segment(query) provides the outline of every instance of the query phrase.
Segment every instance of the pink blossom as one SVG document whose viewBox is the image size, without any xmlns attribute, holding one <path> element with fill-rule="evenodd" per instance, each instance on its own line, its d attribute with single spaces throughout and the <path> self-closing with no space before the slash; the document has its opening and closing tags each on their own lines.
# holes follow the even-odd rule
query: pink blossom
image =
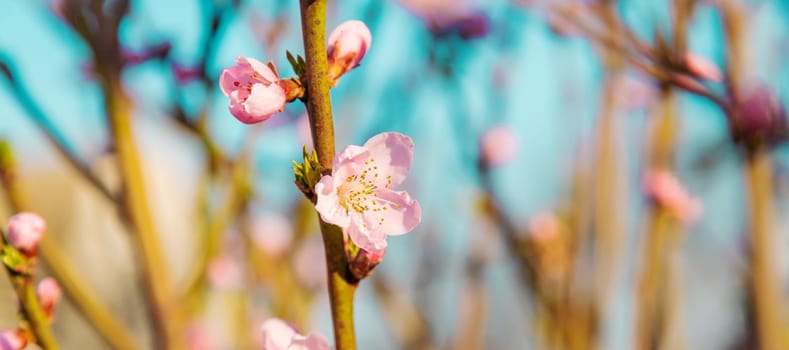
<svg viewBox="0 0 789 350">
<path fill-rule="evenodd" d="M 19 250 L 29 256 L 35 255 L 40 241 L 43 237 L 46 229 L 46 224 L 43 218 L 37 214 L 24 212 L 15 215 L 10 218 L 8 222 L 8 239 L 11 245 Z"/>
<path fill-rule="evenodd" d="M 273 318 L 267 320 L 261 325 L 264 341 L 263 350 L 329 350 L 330 346 L 328 341 L 323 335 L 314 332 L 305 336 L 298 333 L 294 327 L 279 319 Z"/>
<path fill-rule="evenodd" d="M 716 64 L 704 57 L 691 52 L 687 52 L 684 58 L 686 66 L 689 72 L 697 76 L 712 82 L 723 82 L 723 74 Z"/>
<path fill-rule="evenodd" d="M 292 263 L 296 276 L 303 285 L 308 288 L 317 288 L 326 284 L 327 280 L 327 270 L 324 249 L 322 239 L 317 235 L 312 238 L 304 241 L 294 253 Z"/>
<path fill-rule="evenodd" d="M 0 350 L 20 350 L 25 348 L 27 344 L 27 339 L 23 335 L 21 330 L 17 329 L 18 330 L 9 330 L 0 332 Z"/>
<path fill-rule="evenodd" d="M 54 278 L 48 277 L 41 280 L 36 287 L 36 294 L 39 302 L 44 312 L 48 317 L 52 316 L 55 307 L 62 297 L 62 292 L 60 286 Z"/>
<path fill-rule="evenodd" d="M 335 80 L 348 71 L 358 66 L 365 55 L 371 44 L 372 38 L 371 32 L 363 22 L 356 20 L 350 20 L 344 22 L 335 28 L 329 36 L 327 51 L 330 69 L 331 80 Z"/>
<path fill-rule="evenodd" d="M 357 246 L 370 252 L 382 251 L 387 245 L 386 238 L 389 235 L 401 235 L 413 230 L 421 220 L 421 207 L 406 191 L 396 191 L 392 189 L 404 181 L 409 171 L 413 157 L 413 142 L 408 136 L 398 133 L 389 132 L 375 135 L 362 146 L 349 145 L 334 157 L 332 174 L 324 176 L 315 187 L 317 198 L 316 208 L 323 220 L 341 227 L 345 235 L 351 239 Z"/>
<path fill-rule="evenodd" d="M 555 215 L 551 212 L 540 212 L 535 215 L 529 220 L 528 227 L 532 238 L 540 242 L 545 242 L 553 240 L 559 235 L 561 228 L 561 224 Z"/>
<path fill-rule="evenodd" d="M 701 216 L 703 211 L 703 207 L 699 199 L 690 195 L 685 189 L 677 177 L 669 171 L 652 169 L 648 171 L 644 176 L 643 185 L 644 191 L 651 199 L 671 213 L 674 217 L 683 222 L 690 223 L 697 221 Z"/>
<path fill-rule="evenodd" d="M 284 90 L 279 84 L 279 79 L 274 71 L 268 66 L 255 59 L 240 56 L 236 60 L 237 65 L 224 69 L 220 77 L 220 86 L 222 91 L 230 100 L 229 109 L 232 115 L 245 124 L 251 124 L 265 121 L 284 108 L 286 101 L 286 95 Z"/>
<path fill-rule="evenodd" d="M 291 246 L 293 239 L 293 228 L 290 221 L 282 215 L 274 213 L 265 213 L 256 217 L 254 221 L 252 237 L 254 243 L 260 250 L 273 257 L 278 257 L 285 253 Z"/>
<path fill-rule="evenodd" d="M 482 165 L 487 168 L 500 166 L 509 162 L 515 158 L 518 152 L 518 140 L 510 128 L 503 125 L 497 125 L 487 130 L 482 136 L 479 143 L 480 151 L 480 160 Z"/>
</svg>

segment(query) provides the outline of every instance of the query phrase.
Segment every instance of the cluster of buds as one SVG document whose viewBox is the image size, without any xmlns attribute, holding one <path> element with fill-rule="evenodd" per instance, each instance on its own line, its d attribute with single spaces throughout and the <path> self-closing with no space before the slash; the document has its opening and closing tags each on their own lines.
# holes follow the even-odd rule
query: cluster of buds
<svg viewBox="0 0 789 350">
<path fill-rule="evenodd" d="M 29 279 L 32 281 L 32 271 L 37 257 L 39 244 L 44 235 L 46 228 L 46 224 L 43 218 L 33 213 L 20 213 L 9 218 L 7 226 L 7 235 L 4 240 L 8 244 L 1 252 L 2 262 L 11 273 L 19 278 Z M 62 292 L 56 280 L 48 276 L 40 281 L 35 290 L 36 299 L 47 320 L 52 321 L 55 308 L 62 297 Z M 17 350 L 24 349 L 32 337 L 26 323 L 21 326 L 15 329 L 0 332 L 0 349 Z"/>
<path fill-rule="evenodd" d="M 230 100 L 229 109 L 232 115 L 242 122 L 248 124 L 263 122 L 283 110 L 286 103 L 303 98 L 305 93 L 302 83 L 305 67 L 305 63 L 302 57 L 294 57 L 288 53 L 288 58 L 298 77 L 281 79 L 273 63 L 264 64 L 256 59 L 247 57 L 237 57 L 235 66 L 225 69 L 220 76 L 220 86 L 222 91 Z M 370 46 L 372 38 L 370 31 L 363 22 L 352 20 L 341 24 L 330 34 L 327 49 L 329 64 L 328 75 L 333 87 L 342 75 L 359 65 Z"/>
</svg>

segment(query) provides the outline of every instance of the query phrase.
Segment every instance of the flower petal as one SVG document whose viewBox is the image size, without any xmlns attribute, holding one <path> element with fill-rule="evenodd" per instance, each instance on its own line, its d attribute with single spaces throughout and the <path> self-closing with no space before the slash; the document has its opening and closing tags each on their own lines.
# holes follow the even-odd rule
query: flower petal
<svg viewBox="0 0 789 350">
<path fill-rule="evenodd" d="M 379 189 L 375 194 L 376 200 L 383 203 L 383 209 L 375 212 L 367 212 L 365 216 L 371 216 L 377 230 L 381 230 L 388 235 L 401 235 L 409 232 L 415 228 L 421 221 L 421 208 L 418 202 L 410 197 L 408 193 L 404 191 L 394 191 L 387 189 Z"/>
<path fill-rule="evenodd" d="M 337 178 L 339 182 L 335 183 L 335 187 L 339 187 L 344 180 L 349 176 L 359 174 L 364 165 L 364 162 L 368 160 L 370 156 L 370 154 L 366 148 L 354 145 L 348 145 L 339 153 L 335 157 L 333 161 L 333 177 Z"/>
<path fill-rule="evenodd" d="M 379 174 L 384 174 L 387 176 L 380 176 L 373 179 L 380 188 L 393 188 L 402 183 L 410 170 L 413 157 L 414 144 L 410 137 L 397 132 L 386 132 L 377 135 L 368 140 L 364 146 L 370 153 L 372 160 L 370 166 L 377 166 Z"/>
<path fill-rule="evenodd" d="M 379 229 L 369 229 L 373 227 L 373 217 L 367 215 L 363 216 L 356 214 L 352 216 L 351 224 L 344 231 L 348 236 L 357 246 L 370 252 L 378 252 L 385 249 L 387 247 L 386 236 L 386 232 Z"/>
<path fill-rule="evenodd" d="M 298 336 L 294 337 L 292 342 L 288 350 L 331 350 L 328 340 L 322 335 L 318 333 L 313 332 L 306 336 Z"/>
<path fill-rule="evenodd" d="M 254 71 L 261 75 L 263 78 L 269 82 L 277 82 L 279 79 L 272 69 L 267 65 L 256 59 L 252 58 L 245 58 L 246 62 L 251 66 Z"/>
<path fill-rule="evenodd" d="M 271 84 L 267 86 L 263 84 L 255 84 L 252 89 L 251 93 L 244 103 L 244 110 L 258 122 L 266 120 L 282 109 L 286 101 L 284 90 L 277 84 Z"/>
<path fill-rule="evenodd" d="M 298 335 L 295 329 L 285 322 L 279 319 L 268 319 L 261 326 L 261 330 L 263 334 L 264 342 L 263 349 L 270 350 L 287 350 L 289 347 L 294 337 Z"/>
<path fill-rule="evenodd" d="M 316 210 L 317 210 L 324 221 L 338 226 L 345 229 L 350 223 L 350 218 L 346 210 L 340 205 L 333 177 L 326 174 L 315 186 L 314 190 L 317 196 Z"/>
</svg>

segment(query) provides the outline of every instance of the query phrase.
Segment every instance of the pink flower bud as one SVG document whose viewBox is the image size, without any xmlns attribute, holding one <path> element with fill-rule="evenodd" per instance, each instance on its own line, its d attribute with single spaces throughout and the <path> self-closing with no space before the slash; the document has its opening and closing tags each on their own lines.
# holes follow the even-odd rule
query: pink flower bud
<svg viewBox="0 0 789 350">
<path fill-rule="evenodd" d="M 723 81 L 723 74 L 716 64 L 704 57 L 691 52 L 687 52 L 684 58 L 686 66 L 689 72 L 697 76 L 706 80 L 719 83 Z"/>
<path fill-rule="evenodd" d="M 734 99 L 734 109 L 729 119 L 730 131 L 734 140 L 751 146 L 759 144 L 773 145 L 786 140 L 788 130 L 786 109 L 778 97 L 766 85 L 754 85 L 748 88 L 738 92 Z"/>
<path fill-rule="evenodd" d="M 266 213 L 256 217 L 253 226 L 252 240 L 260 250 L 273 257 L 280 257 L 291 248 L 294 234 L 292 224 L 288 219 L 282 215 L 273 213 Z"/>
<path fill-rule="evenodd" d="M 329 63 L 330 76 L 332 80 L 335 80 L 348 71 L 358 66 L 365 55 L 371 44 L 372 36 L 368 28 L 363 22 L 356 20 L 349 20 L 341 24 L 334 29 L 329 36 L 327 51 Z"/>
<path fill-rule="evenodd" d="M 43 218 L 37 214 L 24 212 L 15 215 L 10 218 L 8 222 L 8 239 L 10 244 L 17 249 L 29 256 L 35 255 L 37 250 L 38 245 L 43 236 L 46 229 L 46 224 Z"/>
<path fill-rule="evenodd" d="M 17 329 L 18 330 L 14 330 L 4 331 L 0 332 L 0 349 L 5 350 L 21 350 L 25 348 L 27 344 L 27 339 L 23 335 L 21 330 Z"/>
<path fill-rule="evenodd" d="M 482 166 L 486 168 L 501 166 L 509 162 L 515 158 L 518 152 L 518 139 L 510 129 L 503 125 L 497 125 L 487 130 L 482 136 L 479 143 L 480 151 L 480 161 Z"/>
<path fill-rule="evenodd" d="M 359 280 L 360 280 L 372 274 L 373 270 L 382 260 L 385 254 L 385 249 L 377 251 L 370 252 L 361 248 L 357 255 L 350 260 L 349 269 L 354 277 Z"/>
<path fill-rule="evenodd" d="M 47 277 L 40 281 L 36 289 L 36 294 L 39 302 L 45 314 L 51 318 L 55 307 L 63 295 L 61 289 L 55 278 Z"/>
<path fill-rule="evenodd" d="M 682 185 L 678 178 L 671 172 L 664 170 L 658 170 L 652 169 L 645 174 L 642 186 L 646 195 L 658 205 L 664 208 L 678 220 L 684 223 L 692 223 L 698 221 L 702 214 L 703 208 L 700 200 L 690 195 Z"/>
<path fill-rule="evenodd" d="M 300 334 L 291 326 L 282 320 L 278 319 L 268 319 L 261 326 L 261 330 L 263 334 L 264 342 L 263 350 L 329 350 L 330 346 L 327 339 L 319 333 L 311 333 L 305 336 Z"/>
<path fill-rule="evenodd" d="M 268 66 L 253 58 L 237 57 L 235 66 L 225 69 L 220 76 L 220 86 L 222 91 L 230 100 L 229 109 L 232 115 L 245 124 L 251 124 L 265 121 L 284 108 L 286 101 L 286 95 L 284 90 L 279 84 L 279 79 L 274 71 Z"/>
</svg>

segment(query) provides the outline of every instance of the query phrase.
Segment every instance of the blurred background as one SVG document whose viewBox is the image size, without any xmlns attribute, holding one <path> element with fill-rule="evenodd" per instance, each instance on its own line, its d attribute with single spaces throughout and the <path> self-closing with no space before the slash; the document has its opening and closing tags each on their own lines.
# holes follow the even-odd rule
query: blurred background
<svg viewBox="0 0 789 350">
<path fill-rule="evenodd" d="M 788 238 L 789 150 L 783 145 L 789 80 L 789 1 L 686 0 L 668 1 L 329 0 L 327 31 L 348 19 L 363 20 L 374 38 L 362 65 L 344 76 L 332 91 L 337 149 L 388 130 L 406 133 L 416 142 L 414 165 L 404 186 L 423 207 L 422 223 L 409 235 L 390 238 L 386 257 L 356 293 L 356 326 L 359 349 L 753 349 L 788 343 Z M 220 72 L 241 55 L 274 62 L 282 77 L 294 76 L 284 50 L 303 55 L 298 2 L 280 0 L 214 1 L 93 0 L 29 1 L 0 0 L 0 137 L 3 151 L 0 219 L 21 210 L 38 212 L 47 220 L 48 230 L 36 276 L 54 275 L 66 293 L 51 326 L 63 349 L 162 348 L 161 333 L 188 349 L 260 349 L 259 323 L 272 316 L 286 319 L 304 333 L 317 330 L 332 339 L 320 235 L 312 206 L 293 184 L 292 163 L 310 141 L 304 106 L 297 101 L 265 123 L 248 127 L 232 117 L 217 82 Z M 10 329 L 19 322 L 12 286 L 3 278 L 0 282 L 0 329 Z M 170 295 L 157 317 L 149 280 L 167 281 Z M 147 202 L 152 226 L 140 229 L 133 204 Z M 162 261 L 153 260 L 143 230 L 159 247 Z"/>
</svg>

